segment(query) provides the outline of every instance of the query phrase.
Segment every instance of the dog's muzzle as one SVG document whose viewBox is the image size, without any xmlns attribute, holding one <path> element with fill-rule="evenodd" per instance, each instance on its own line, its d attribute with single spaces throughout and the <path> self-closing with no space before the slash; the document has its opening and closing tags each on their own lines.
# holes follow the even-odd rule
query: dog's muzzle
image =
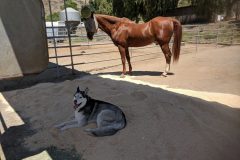
<svg viewBox="0 0 240 160">
<path fill-rule="evenodd" d="M 73 107 L 75 111 L 82 103 L 77 104 L 77 101 L 74 101 L 74 106 Z"/>
</svg>

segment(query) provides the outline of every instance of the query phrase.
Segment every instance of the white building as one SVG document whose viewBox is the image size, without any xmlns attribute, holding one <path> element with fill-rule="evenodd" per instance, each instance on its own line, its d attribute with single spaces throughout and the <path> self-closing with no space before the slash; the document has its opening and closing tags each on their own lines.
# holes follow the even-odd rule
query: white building
<svg viewBox="0 0 240 160">
<path fill-rule="evenodd" d="M 65 22 L 61 21 L 58 21 L 54 22 L 46 22 L 46 30 L 47 34 L 48 42 L 52 42 L 55 37 L 55 41 L 58 42 L 62 42 L 64 41 L 64 37 L 67 36 L 67 32 L 65 24 Z"/>
</svg>

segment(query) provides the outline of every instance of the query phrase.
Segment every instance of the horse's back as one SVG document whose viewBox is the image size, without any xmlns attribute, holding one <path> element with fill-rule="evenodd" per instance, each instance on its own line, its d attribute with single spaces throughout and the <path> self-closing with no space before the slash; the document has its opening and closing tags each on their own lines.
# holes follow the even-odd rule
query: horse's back
<svg viewBox="0 0 240 160">
<path fill-rule="evenodd" d="M 181 24 L 177 19 L 170 17 L 163 17 L 159 16 L 157 17 L 156 17 L 149 21 L 150 22 L 151 22 L 153 26 L 160 26 L 158 25 L 163 26 L 163 25 L 165 26 L 169 26 L 171 30 L 172 29 L 173 30 L 174 28 L 173 27 L 174 23 L 178 23 L 176 24 L 181 25 Z"/>
</svg>

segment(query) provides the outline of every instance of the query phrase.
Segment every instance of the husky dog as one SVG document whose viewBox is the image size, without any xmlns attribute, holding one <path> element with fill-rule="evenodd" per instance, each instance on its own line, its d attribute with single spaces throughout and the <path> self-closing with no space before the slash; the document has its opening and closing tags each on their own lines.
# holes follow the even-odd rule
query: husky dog
<svg viewBox="0 0 240 160">
<path fill-rule="evenodd" d="M 90 133 L 96 136 L 109 136 L 115 134 L 118 130 L 123 129 L 126 125 L 126 119 L 124 114 L 120 108 L 112 104 L 106 102 L 93 99 L 87 95 L 88 89 L 86 87 L 85 91 L 81 91 L 78 87 L 73 99 L 75 112 L 75 119 L 71 120 L 72 121 L 65 122 L 55 126 L 55 127 L 60 129 L 63 130 L 75 127 L 82 127 L 88 124 L 89 123 L 94 122 L 97 124 L 97 128 L 89 129 L 91 128 L 85 129 L 85 131 Z"/>
</svg>

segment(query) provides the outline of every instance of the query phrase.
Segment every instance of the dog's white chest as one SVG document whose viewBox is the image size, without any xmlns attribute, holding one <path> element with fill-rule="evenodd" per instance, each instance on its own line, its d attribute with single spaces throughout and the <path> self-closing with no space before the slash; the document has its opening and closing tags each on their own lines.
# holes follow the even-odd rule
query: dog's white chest
<svg viewBox="0 0 240 160">
<path fill-rule="evenodd" d="M 80 121 L 84 118 L 84 114 L 81 112 L 75 111 L 75 119 L 78 121 Z"/>
</svg>

